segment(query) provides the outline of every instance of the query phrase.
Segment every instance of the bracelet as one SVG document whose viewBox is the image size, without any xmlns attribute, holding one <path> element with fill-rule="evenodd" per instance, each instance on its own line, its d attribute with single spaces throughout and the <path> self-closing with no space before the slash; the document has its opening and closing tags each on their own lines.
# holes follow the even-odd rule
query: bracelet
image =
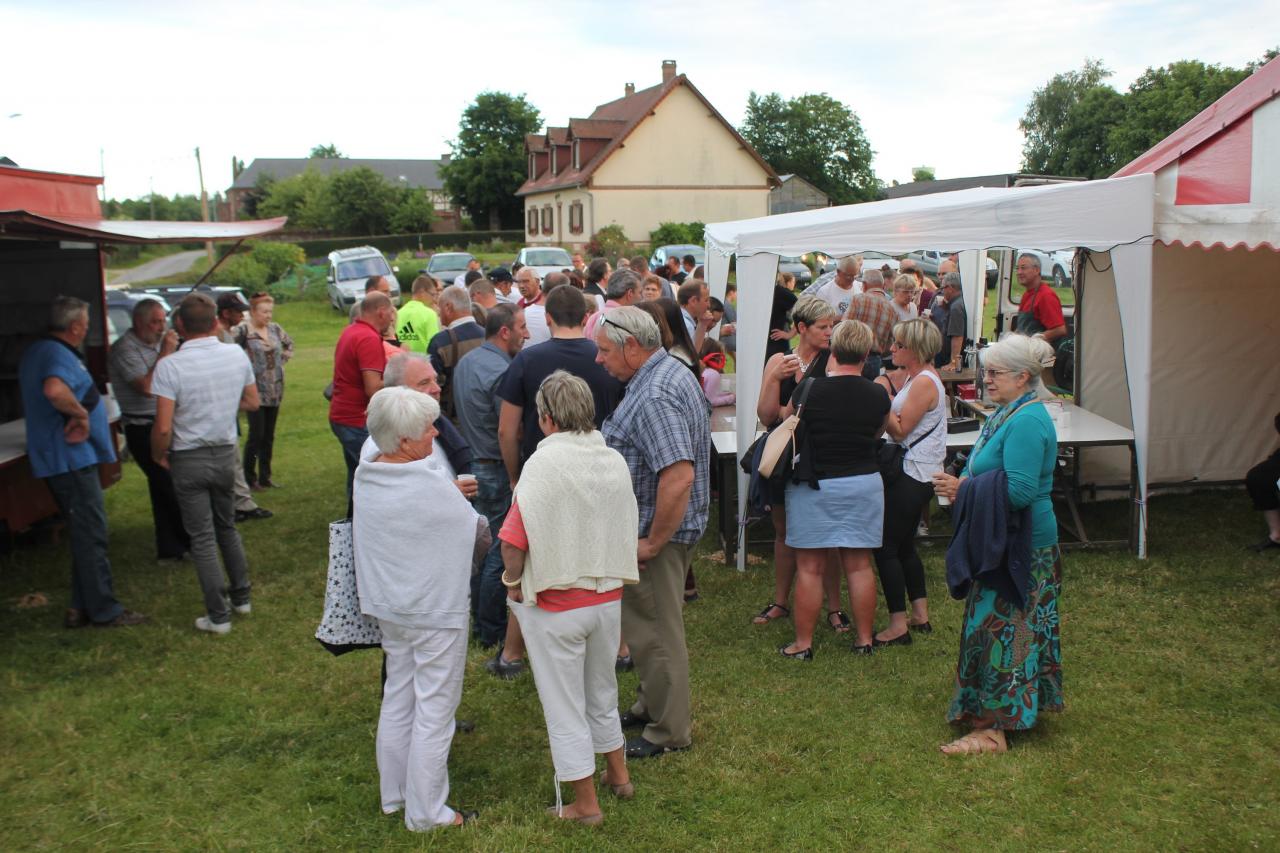
<svg viewBox="0 0 1280 853">
<path fill-rule="evenodd" d="M 505 572 L 503 572 L 500 579 L 503 585 L 508 588 L 514 588 L 520 586 L 522 582 L 522 578 L 518 578 L 514 580 L 509 580 L 507 577 Z"/>
</svg>

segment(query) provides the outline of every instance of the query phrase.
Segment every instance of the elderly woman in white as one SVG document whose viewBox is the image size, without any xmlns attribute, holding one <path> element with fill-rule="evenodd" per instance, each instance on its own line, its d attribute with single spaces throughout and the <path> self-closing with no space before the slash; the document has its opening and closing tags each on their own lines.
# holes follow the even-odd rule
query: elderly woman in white
<svg viewBox="0 0 1280 853">
<path fill-rule="evenodd" d="M 618 712 L 615 664 L 621 629 L 622 585 L 639 582 L 636 559 L 638 510 L 627 465 L 620 453 L 608 447 L 595 427 L 592 391 L 582 379 L 558 370 L 542 382 L 535 399 L 541 429 L 546 435 L 525 465 L 500 536 L 504 568 L 503 581 L 525 639 L 535 681 L 545 715 L 556 778 L 556 806 L 549 811 L 557 817 L 595 826 L 604 820 L 594 788 L 595 755 L 604 753 L 607 770 L 601 781 L 623 800 L 634 795 L 625 762 L 623 736 Z M 576 800 L 562 806 L 559 782 L 570 781 Z"/>
<path fill-rule="evenodd" d="M 386 659 L 386 679 L 376 741 L 382 809 L 388 814 L 404 809 L 407 828 L 417 831 L 464 822 L 475 814 L 456 812 L 445 803 L 449 790 L 447 760 L 455 728 L 454 717 L 461 695 L 466 649 L 473 539 L 458 532 L 475 530 L 477 514 L 436 461 L 430 459 L 439 405 L 433 398 L 406 386 L 380 389 L 368 402 L 367 421 L 374 447 L 366 447 L 354 477 L 353 547 L 361 611 L 379 620 Z M 430 508 L 417 513 L 407 507 Z"/>
</svg>

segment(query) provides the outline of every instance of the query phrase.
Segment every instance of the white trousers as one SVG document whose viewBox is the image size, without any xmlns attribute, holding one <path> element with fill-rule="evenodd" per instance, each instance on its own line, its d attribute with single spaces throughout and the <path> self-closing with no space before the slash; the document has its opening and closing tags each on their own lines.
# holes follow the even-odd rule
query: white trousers
<svg viewBox="0 0 1280 853">
<path fill-rule="evenodd" d="M 521 605 L 511 606 L 521 628 L 540 701 L 543 706 L 555 771 L 559 780 L 576 781 L 595 774 L 595 755 L 619 749 L 625 744 L 618 715 L 615 665 L 621 630 L 621 601 L 613 602 L 557 612 Z"/>
<path fill-rule="evenodd" d="M 455 727 L 455 715 L 461 696 L 467 644 L 465 629 L 422 629 L 408 628 L 380 620 L 387 674 L 376 739 L 376 750 L 382 810 L 389 815 L 404 807 L 406 827 L 419 832 L 454 822 L 455 812 L 445 804 L 449 791 L 447 762 Z"/>
</svg>

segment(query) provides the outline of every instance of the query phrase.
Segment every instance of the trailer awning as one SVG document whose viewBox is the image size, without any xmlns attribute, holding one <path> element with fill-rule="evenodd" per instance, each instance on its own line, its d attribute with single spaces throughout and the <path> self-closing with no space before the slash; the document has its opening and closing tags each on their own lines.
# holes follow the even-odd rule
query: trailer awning
<svg viewBox="0 0 1280 853">
<path fill-rule="evenodd" d="M 99 218 L 81 218 L 35 214 L 24 210 L 0 211 L 0 237 L 42 239 L 74 237 L 86 240 L 117 243 L 169 243 L 238 240 L 255 237 L 281 230 L 287 222 L 287 217 L 260 220 L 228 222 L 108 220 Z"/>
</svg>

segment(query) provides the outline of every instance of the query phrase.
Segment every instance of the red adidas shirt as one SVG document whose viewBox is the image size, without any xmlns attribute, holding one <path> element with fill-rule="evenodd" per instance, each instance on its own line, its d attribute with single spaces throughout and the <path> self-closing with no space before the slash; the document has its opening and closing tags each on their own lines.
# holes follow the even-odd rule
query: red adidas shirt
<svg viewBox="0 0 1280 853">
<path fill-rule="evenodd" d="M 333 394 L 330 404 L 329 419 L 335 423 L 362 428 L 366 426 L 366 411 L 369 399 L 364 390 L 363 371 L 373 370 L 380 374 L 384 371 L 387 360 L 382 337 L 372 325 L 360 318 L 344 329 L 336 345 L 334 361 Z"/>
</svg>

